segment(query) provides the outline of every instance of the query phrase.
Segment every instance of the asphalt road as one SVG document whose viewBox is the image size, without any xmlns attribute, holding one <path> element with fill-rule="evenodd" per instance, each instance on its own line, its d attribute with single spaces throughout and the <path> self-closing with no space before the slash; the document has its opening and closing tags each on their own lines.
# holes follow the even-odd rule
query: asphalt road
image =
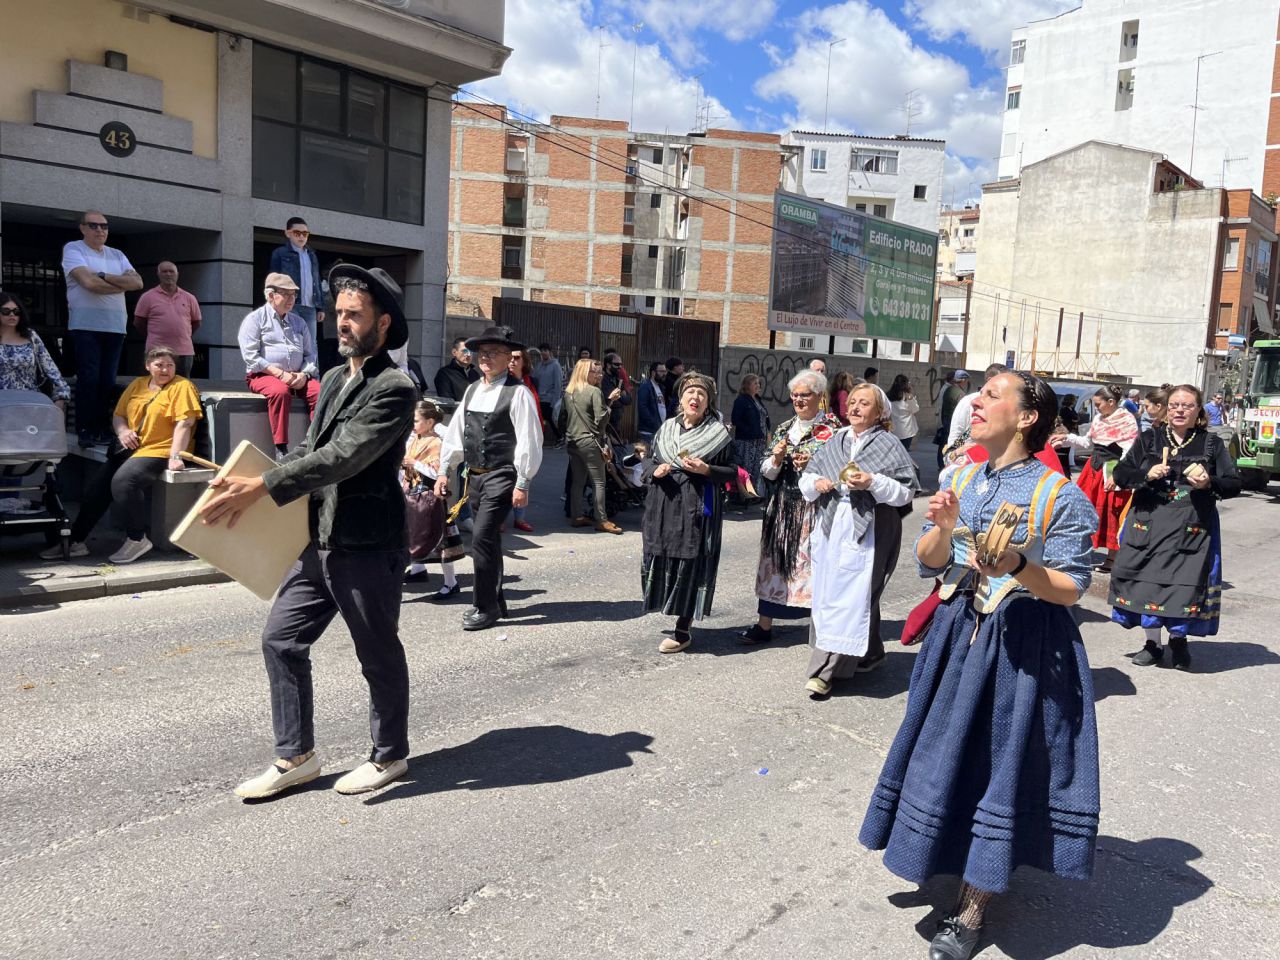
<svg viewBox="0 0 1280 960">
<path fill-rule="evenodd" d="M 955 882 L 937 881 L 920 890 L 894 877 L 854 841 L 868 795 L 903 711 L 914 650 L 892 644 L 888 664 L 823 704 L 804 695 L 804 629 L 793 627 L 767 648 L 743 649 L 731 632 L 751 620 L 757 520 L 730 518 L 715 611 L 686 655 L 657 655 L 663 619 L 638 612 L 639 533 L 616 537 L 560 528 L 542 512 L 537 536 L 509 540 L 514 618 L 499 630 L 467 635 L 456 629 L 462 606 L 436 607 L 411 594 L 401 621 L 414 683 L 409 779 L 372 797 L 343 797 L 328 788 L 368 750 L 365 691 L 345 631 L 336 624 L 315 648 L 317 737 L 326 775 L 301 793 L 254 805 L 236 800 L 230 789 L 270 761 L 269 705 L 258 640 L 267 607 L 233 584 L 89 601 L 6 617 L 0 643 L 5 669 L 0 778 L 5 827 L 0 842 L 0 957 L 31 958 L 495 958 L 924 957 L 938 909 L 950 906 Z M 1195 674 L 1129 664 L 1141 640 L 1106 622 L 1106 605 L 1090 596 L 1080 612 L 1099 699 L 1104 812 L 1094 882 L 1081 885 L 1026 871 L 990 911 L 982 957 L 1280 957 L 1280 805 L 1276 803 L 1278 654 L 1275 539 L 1280 503 L 1256 494 L 1225 507 L 1228 581 L 1223 637 L 1192 644 Z M 905 562 L 888 589 L 885 619 L 899 622 L 926 590 Z"/>
</svg>

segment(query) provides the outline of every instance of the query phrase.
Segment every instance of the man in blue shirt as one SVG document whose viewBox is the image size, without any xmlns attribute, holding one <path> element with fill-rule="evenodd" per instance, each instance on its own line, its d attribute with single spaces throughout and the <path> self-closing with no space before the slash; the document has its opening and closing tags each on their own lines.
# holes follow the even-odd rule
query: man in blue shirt
<svg viewBox="0 0 1280 960">
<path fill-rule="evenodd" d="M 1222 392 L 1214 393 L 1212 400 L 1205 405 L 1205 412 L 1208 419 L 1208 426 L 1212 427 L 1224 425 L 1224 398 Z"/>
<path fill-rule="evenodd" d="M 291 311 L 303 319 L 309 329 L 313 342 L 319 344 L 318 327 L 324 323 L 325 303 L 317 256 L 309 246 L 309 228 L 301 217 L 293 217 L 288 220 L 284 233 L 288 242 L 272 251 L 269 272 L 287 274 L 298 287 L 298 297 Z"/>
</svg>

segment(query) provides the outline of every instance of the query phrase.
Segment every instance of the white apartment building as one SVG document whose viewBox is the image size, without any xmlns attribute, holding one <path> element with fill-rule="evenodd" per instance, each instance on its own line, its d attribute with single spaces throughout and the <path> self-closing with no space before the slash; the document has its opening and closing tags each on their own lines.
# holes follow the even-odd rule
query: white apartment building
<svg viewBox="0 0 1280 960">
<path fill-rule="evenodd" d="M 945 147 L 943 140 L 898 136 L 879 137 L 792 130 L 782 136 L 783 150 L 792 154 L 781 170 L 780 188 L 933 233 L 939 229 Z M 914 343 L 835 337 L 834 353 L 899 358 L 912 358 L 916 352 Z M 787 333 L 792 348 L 823 350 L 823 338 L 803 337 Z"/>
<path fill-rule="evenodd" d="M 943 210 L 940 216 L 937 274 L 940 281 L 954 281 L 960 279 L 971 279 L 975 273 L 981 213 L 978 206 L 967 206 L 963 208 Z"/>
<path fill-rule="evenodd" d="M 1248 187 L 1263 195 L 1280 191 L 1280 124 L 1270 133 L 1280 0 L 1082 0 L 1082 6 L 1054 18 L 1030 23 L 1012 32 L 998 178 L 1015 178 L 1024 167 L 1091 139 L 1162 151 L 1171 162 L 1206 184 Z"/>
<path fill-rule="evenodd" d="M 884 137 L 857 136 L 848 134 L 792 131 L 782 137 L 784 147 L 799 148 L 794 162 L 783 168 L 781 188 L 932 232 L 937 230 L 943 175 L 945 141 L 898 136 Z"/>
</svg>

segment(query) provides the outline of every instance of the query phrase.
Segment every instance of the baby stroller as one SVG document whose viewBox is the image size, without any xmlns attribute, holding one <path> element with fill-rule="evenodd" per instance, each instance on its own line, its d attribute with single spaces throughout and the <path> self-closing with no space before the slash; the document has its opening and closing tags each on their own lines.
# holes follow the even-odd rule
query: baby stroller
<svg viewBox="0 0 1280 960">
<path fill-rule="evenodd" d="M 611 516 L 631 507 L 642 506 L 646 491 L 639 479 L 638 465 L 642 457 L 635 447 L 639 445 L 624 443 L 614 427 L 610 424 L 607 434 L 613 454 L 612 459 L 606 463 L 606 492 L 608 511 Z"/>
<path fill-rule="evenodd" d="M 22 390 L 0 390 L 0 534 L 43 532 L 50 544 L 61 538 L 63 560 L 70 559 L 70 520 L 57 491 L 56 466 L 68 453 L 63 412 L 42 392 Z"/>
</svg>

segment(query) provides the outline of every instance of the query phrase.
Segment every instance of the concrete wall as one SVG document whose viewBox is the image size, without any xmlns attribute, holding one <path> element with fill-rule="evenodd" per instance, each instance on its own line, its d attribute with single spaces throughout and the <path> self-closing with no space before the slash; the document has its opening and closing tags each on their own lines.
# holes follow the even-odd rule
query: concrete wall
<svg viewBox="0 0 1280 960">
<path fill-rule="evenodd" d="M 842 369 L 859 378 L 868 365 L 879 369 L 878 383 L 887 390 L 898 374 L 904 374 L 912 380 L 921 409 L 918 417 L 920 432 L 917 444 L 930 442 L 938 424 L 938 414 L 945 377 L 953 368 L 927 364 L 879 359 L 865 362 L 862 358 L 842 358 L 818 354 L 750 347 L 728 346 L 721 350 L 718 387 L 720 407 L 727 415 L 741 387 L 742 378 L 748 374 L 756 374 L 762 378 L 760 397 L 766 403 L 775 426 L 794 414 L 789 397 L 788 381 L 797 373 L 808 368 L 811 359 L 821 359 L 826 363 L 829 376 Z"/>
<path fill-rule="evenodd" d="M 1222 200 L 1221 190 L 1152 193 L 1156 155 L 1102 144 L 1088 145 L 1024 169 L 1021 181 L 987 186 L 982 203 L 984 233 L 974 287 L 967 364 L 979 369 L 1015 350 L 1017 366 L 1029 366 L 1038 303 L 1037 368 L 1067 369 L 1073 365 L 1080 310 L 1085 313 L 1082 341 L 1083 369 L 1093 369 L 1100 335 L 1102 357 L 1098 372 L 1128 377 L 1138 383 L 1198 382 L 1214 285 Z M 1064 308 L 1063 343 L 1054 362 L 1058 307 Z"/>
<path fill-rule="evenodd" d="M 1014 34 L 1027 40 L 1024 65 L 1010 69 L 1009 84 L 1022 83 L 1021 109 L 1006 113 L 1004 134 L 1015 134 L 1013 147 L 1001 147 L 1000 176 L 1015 176 L 1018 169 L 1092 138 L 1164 152 L 1171 161 L 1213 187 L 1221 184 L 1226 159 L 1226 186 L 1245 186 L 1262 194 L 1280 1 L 1269 0 L 1084 0 L 1082 7 L 1053 19 L 1035 22 Z M 1117 73 L 1123 69 L 1134 69 L 1136 84 L 1131 109 L 1116 110 Z M 1129 20 L 1139 20 L 1139 40 L 1134 59 L 1121 61 L 1121 27 Z M 1198 118 L 1192 168 L 1192 104 L 1196 102 L 1196 58 L 1221 51 L 1201 61 Z"/>
</svg>

